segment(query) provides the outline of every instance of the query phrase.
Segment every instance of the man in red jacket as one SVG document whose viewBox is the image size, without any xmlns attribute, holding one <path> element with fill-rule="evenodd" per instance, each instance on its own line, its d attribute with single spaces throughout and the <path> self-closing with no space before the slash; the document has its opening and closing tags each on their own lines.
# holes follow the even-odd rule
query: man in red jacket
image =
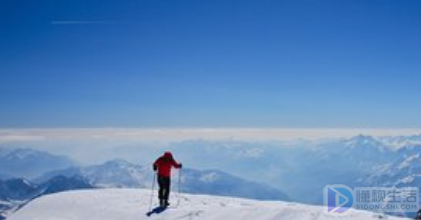
<svg viewBox="0 0 421 220">
<path fill-rule="evenodd" d="M 182 164 L 175 161 L 171 152 L 165 152 L 163 156 L 160 157 L 154 162 L 153 167 L 154 171 L 158 172 L 157 178 L 159 187 L 159 195 L 160 205 L 161 207 L 165 207 L 169 206 L 169 202 L 168 201 L 170 192 L 171 178 L 171 170 L 173 167 L 177 169 L 182 168 Z"/>
</svg>

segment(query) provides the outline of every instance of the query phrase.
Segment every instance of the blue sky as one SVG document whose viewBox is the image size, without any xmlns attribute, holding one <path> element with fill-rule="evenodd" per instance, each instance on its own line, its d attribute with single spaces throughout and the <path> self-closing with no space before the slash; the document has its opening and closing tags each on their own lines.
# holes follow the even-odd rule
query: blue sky
<svg viewBox="0 0 421 220">
<path fill-rule="evenodd" d="M 249 127 L 352 128 L 356 127 L 377 128 L 421 128 L 420 84 L 421 80 L 421 2 L 416 0 L 396 1 L 385 0 L 279 1 L 217 1 L 179 0 L 175 1 L 139 0 L 105 1 L 101 0 L 29 1 L 7 1 L 0 2 L 0 128 L 38 127 Z"/>
</svg>

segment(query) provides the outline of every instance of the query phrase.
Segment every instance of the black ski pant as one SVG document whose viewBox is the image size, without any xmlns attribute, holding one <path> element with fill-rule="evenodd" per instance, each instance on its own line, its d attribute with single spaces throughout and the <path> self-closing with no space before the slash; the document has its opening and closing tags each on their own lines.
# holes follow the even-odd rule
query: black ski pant
<svg viewBox="0 0 421 220">
<path fill-rule="evenodd" d="M 158 174 L 159 195 L 159 199 L 162 200 L 168 201 L 169 197 L 170 191 L 171 180 L 170 177 L 159 176 Z"/>
</svg>

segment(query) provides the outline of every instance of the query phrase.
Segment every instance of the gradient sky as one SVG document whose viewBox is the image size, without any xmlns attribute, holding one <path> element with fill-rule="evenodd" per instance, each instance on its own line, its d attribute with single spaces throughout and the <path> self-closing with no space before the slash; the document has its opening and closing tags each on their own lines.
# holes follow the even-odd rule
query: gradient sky
<svg viewBox="0 0 421 220">
<path fill-rule="evenodd" d="M 321 0 L 317 1 L 285 0 L 270 1 L 228 0 L 125 0 L 115 1 L 93 0 L 5 0 L 0 2 L 0 128 L 38 127 L 275 127 L 328 128 L 333 127 L 352 128 L 356 127 L 375 128 L 421 128 L 421 1 L 417 0 Z"/>
</svg>

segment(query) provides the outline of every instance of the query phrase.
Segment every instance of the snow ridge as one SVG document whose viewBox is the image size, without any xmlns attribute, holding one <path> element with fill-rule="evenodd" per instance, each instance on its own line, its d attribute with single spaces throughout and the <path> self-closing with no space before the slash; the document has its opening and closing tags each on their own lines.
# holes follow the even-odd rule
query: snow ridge
<svg viewBox="0 0 421 220">
<path fill-rule="evenodd" d="M 378 215 L 372 213 L 350 210 L 344 215 L 340 216 L 336 216 L 325 214 L 320 206 L 312 206 L 276 201 L 257 201 L 253 200 L 223 197 L 184 194 L 178 195 L 176 193 L 172 195 L 171 202 L 176 203 L 175 201 L 180 200 L 178 207 L 171 207 L 160 213 L 154 213 L 150 216 L 145 215 L 149 212 L 150 190 L 132 189 L 97 189 L 95 190 L 88 190 L 72 191 L 54 194 L 42 197 L 32 202 L 11 216 L 8 220 L 69 220 L 78 219 L 101 220 L 114 220 L 118 219 L 131 220 L 212 220 L 219 219 L 242 220 L 246 219 L 261 220 L 367 220 L 379 219 Z M 396 220 L 399 218 L 387 217 L 391 220 Z M 154 207 L 157 205 L 155 200 Z"/>
</svg>

